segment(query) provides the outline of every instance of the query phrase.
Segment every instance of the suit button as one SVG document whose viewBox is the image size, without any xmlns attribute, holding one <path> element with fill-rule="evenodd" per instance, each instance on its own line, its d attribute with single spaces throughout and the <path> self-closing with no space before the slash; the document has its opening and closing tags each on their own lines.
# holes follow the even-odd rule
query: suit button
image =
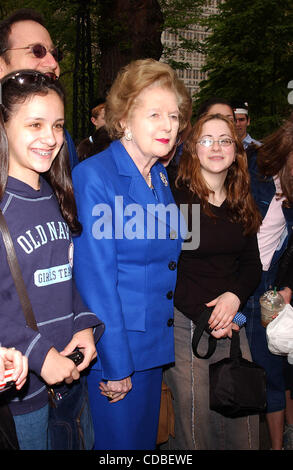
<svg viewBox="0 0 293 470">
<path fill-rule="evenodd" d="M 172 318 L 168 319 L 167 324 L 168 328 L 169 327 L 173 326 L 174 322 L 174 320 L 175 319 Z"/>
<path fill-rule="evenodd" d="M 167 299 L 171 300 L 173 297 L 173 291 L 168 291 L 166 295 L 167 297 Z"/>
<path fill-rule="evenodd" d="M 174 261 L 170 261 L 168 265 L 169 269 L 173 271 L 176 269 L 177 263 Z"/>
</svg>

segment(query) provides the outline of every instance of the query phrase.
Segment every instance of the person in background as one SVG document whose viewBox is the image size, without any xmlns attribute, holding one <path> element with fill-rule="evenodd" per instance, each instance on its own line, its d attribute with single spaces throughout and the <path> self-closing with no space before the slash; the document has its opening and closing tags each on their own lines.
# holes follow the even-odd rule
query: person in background
<svg viewBox="0 0 293 470">
<path fill-rule="evenodd" d="M 175 170 L 177 167 L 182 153 L 183 145 L 192 129 L 191 121 L 192 113 L 192 100 L 188 91 L 183 82 L 182 83 L 182 88 L 181 92 L 184 97 L 185 95 L 185 100 L 189 105 L 188 116 L 187 114 L 188 121 L 186 126 L 183 131 L 179 133 L 175 144 L 172 150 L 165 156 L 160 158 L 159 161 L 167 168 L 168 166 L 168 172 L 172 166 Z"/>
<path fill-rule="evenodd" d="M 24 384 L 26 380 L 28 372 L 28 362 L 27 357 L 23 355 L 13 347 L 9 348 L 0 347 L 0 406 L 0 450 L 19 450 L 19 446 L 13 417 L 7 404 L 7 393 L 10 388 L 9 381 L 14 382 L 16 390 L 20 390 Z M 5 371 L 8 371 L 10 377 L 5 379 Z"/>
<path fill-rule="evenodd" d="M 77 147 L 77 151 L 80 162 L 85 159 L 102 151 L 108 147 L 112 141 L 105 127 L 104 112 L 105 114 L 105 102 L 104 100 L 96 106 L 91 110 L 91 121 L 95 127 L 95 130 L 93 134 L 87 138 L 81 141 Z"/>
<path fill-rule="evenodd" d="M 221 114 L 223 115 L 232 121 L 235 121 L 235 117 L 234 112 L 232 106 L 230 102 L 224 98 L 218 97 L 213 97 L 208 99 L 201 103 L 197 111 L 196 120 L 197 120 L 205 114 Z"/>
<path fill-rule="evenodd" d="M 288 241 L 287 247 L 278 264 L 278 269 L 275 281 L 275 287 L 283 296 L 285 303 L 292 303 L 292 298 L 291 294 L 293 291 L 293 235 L 293 233 Z M 284 378 L 286 393 L 286 407 L 284 411 L 284 422 L 283 445 L 285 450 L 293 450 L 293 366 L 285 361 L 284 362 Z"/>
<path fill-rule="evenodd" d="M 101 100 L 101 102 L 94 107 L 91 111 L 91 121 L 97 131 L 100 127 L 101 127 L 105 125 L 105 100 Z"/>
<path fill-rule="evenodd" d="M 7 259 L 4 241 L 0 236 L 1 263 L 0 268 L 1 289 L 0 344 L 5 347 L 14 346 L 29 359 L 29 375 L 26 384 L 9 397 L 9 406 L 14 419 L 20 450 L 48 450 L 48 436 L 50 449 L 56 448 L 56 439 L 63 450 L 73 442 L 73 430 L 57 424 L 54 435 L 48 435 L 49 418 L 48 387 L 52 387 L 61 399 L 60 408 L 73 410 L 79 399 L 87 396 L 85 377 L 80 375 L 96 356 L 95 343 L 103 332 L 103 325 L 81 300 L 72 277 L 72 267 L 73 249 L 72 236 L 80 232 L 81 226 L 77 219 L 67 149 L 64 145 L 64 92 L 58 80 L 34 70 L 22 70 L 6 75 L 1 81 L 0 132 L 1 173 L 0 186 L 0 207 L 9 229 L 24 282 L 38 327 L 37 331 L 27 325 Z M 73 352 L 77 346 L 82 350 L 84 357 L 79 366 L 65 356 Z"/>
<path fill-rule="evenodd" d="M 53 45 L 50 35 L 45 27 L 44 20 L 39 13 L 31 9 L 21 9 L 14 12 L 0 23 L 0 79 L 9 73 L 21 69 L 32 69 L 37 70 L 49 76 L 58 78 L 60 74 L 60 68 L 59 63 L 62 58 L 62 54 L 60 50 Z M 68 131 L 65 128 L 65 137 L 68 148 L 71 169 L 79 162 L 74 143 Z"/>
<path fill-rule="evenodd" d="M 242 141 L 245 150 L 252 144 L 258 146 L 262 143 L 257 140 L 252 138 L 247 131 L 247 128 L 250 124 L 250 117 L 248 113 L 248 102 L 239 102 L 233 104 L 233 109 L 235 116 L 236 129 L 238 136 Z"/>
<path fill-rule="evenodd" d="M 174 398 L 175 420 L 175 438 L 171 437 L 162 449 L 229 450 L 258 449 L 258 416 L 232 419 L 225 417 L 209 409 L 209 365 L 230 356 L 230 338 L 233 329 L 238 330 L 244 323 L 239 311 L 259 282 L 261 270 L 256 234 L 260 223 L 260 216 L 250 193 L 246 154 L 240 141 L 237 136 L 233 120 L 221 114 L 204 113 L 196 122 L 184 146 L 176 180 L 172 182 L 172 192 L 177 205 L 186 204 L 200 204 L 200 221 L 191 220 L 193 224 L 200 223 L 200 243 L 198 249 L 182 250 L 179 260 L 177 282 L 174 297 L 175 364 L 167 367 L 164 373 L 164 380 L 171 389 Z M 205 330 L 198 347 L 201 357 L 207 350 L 210 334 L 217 339 L 216 350 L 209 359 L 199 358 L 193 354 L 192 339 L 196 325 L 206 307 L 210 309 L 208 323 L 209 333 Z M 240 328 L 240 342 L 243 358 L 251 359 L 245 328 Z"/>
<path fill-rule="evenodd" d="M 173 293 L 175 288 L 178 258 L 181 248 L 181 233 L 177 224 L 161 216 L 158 210 L 151 209 L 158 206 L 164 209 L 169 205 L 176 219 L 180 216 L 172 196 L 165 168 L 157 160 L 173 150 L 178 134 L 187 126 L 189 103 L 182 91 L 182 84 L 169 65 L 150 59 L 133 61 L 120 71 L 107 97 L 105 112 L 106 127 L 113 141 L 106 150 L 80 163 L 73 171 L 73 180 L 79 219 L 83 227 L 81 235 L 75 239 L 75 274 L 77 283 L 84 300 L 105 324 L 105 332 L 98 346 L 98 359 L 91 369 L 88 378 L 90 401 L 95 427 L 95 449 L 114 449 L 118 450 L 155 449 L 160 405 L 162 374 L 162 366 L 174 360 L 173 314 Z M 158 232 L 161 226 L 163 231 L 161 237 Z"/>
<path fill-rule="evenodd" d="M 262 266 L 262 278 L 260 283 L 253 294 L 248 300 L 243 311 L 247 318 L 246 331 L 253 359 L 266 370 L 267 380 L 267 409 L 266 418 L 272 445 L 272 449 L 279 450 L 283 448 L 283 436 L 285 413 L 287 424 L 291 425 L 290 438 L 292 450 L 293 402 L 291 398 L 287 381 L 288 377 L 292 376 L 292 368 L 285 357 L 274 355 L 268 349 L 265 327 L 261 323 L 260 296 L 266 291 L 276 286 L 276 278 L 281 258 L 292 235 L 293 215 L 293 113 L 281 127 L 265 139 L 260 147 L 255 147 L 255 151 L 250 155 L 249 164 L 252 192 L 262 216 L 262 222 L 258 235 L 258 242 Z M 283 284 L 278 286 L 286 303 L 290 303 L 292 298 L 292 287 L 290 276 L 286 275 L 283 279 Z M 281 279 L 280 272 L 277 278 Z"/>
</svg>

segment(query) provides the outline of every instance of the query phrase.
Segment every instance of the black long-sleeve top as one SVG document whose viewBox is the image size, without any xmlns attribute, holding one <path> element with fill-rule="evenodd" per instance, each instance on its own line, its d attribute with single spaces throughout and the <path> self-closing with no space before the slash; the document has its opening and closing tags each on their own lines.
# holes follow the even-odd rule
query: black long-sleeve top
<svg viewBox="0 0 293 470">
<path fill-rule="evenodd" d="M 195 321 L 199 318 L 203 306 L 225 292 L 229 291 L 237 295 L 242 305 L 252 293 L 260 281 L 262 269 L 259 253 L 256 234 L 244 236 L 242 226 L 238 223 L 234 223 L 229 220 L 227 204 L 225 200 L 220 207 L 210 205 L 211 210 L 218 217 L 214 218 L 207 216 L 201 209 L 200 222 L 200 246 L 194 250 L 182 250 L 178 265 L 178 275 L 174 301 L 175 306 L 188 317 Z M 191 203 L 200 204 L 199 200 L 195 195 L 191 198 L 188 189 L 177 189 L 173 187 L 173 194 L 177 205 Z"/>
</svg>

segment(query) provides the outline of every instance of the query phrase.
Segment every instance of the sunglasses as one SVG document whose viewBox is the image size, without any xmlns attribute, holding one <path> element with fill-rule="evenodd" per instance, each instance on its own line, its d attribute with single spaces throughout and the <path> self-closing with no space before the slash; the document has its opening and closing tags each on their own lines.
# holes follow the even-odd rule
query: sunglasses
<svg viewBox="0 0 293 470">
<path fill-rule="evenodd" d="M 58 78 L 55 74 L 49 73 L 51 74 L 45 74 L 36 70 L 28 70 L 26 71 L 22 71 L 7 75 L 0 82 L 0 104 L 3 105 L 2 96 L 2 91 L 4 86 L 11 81 L 15 81 L 18 85 L 25 86 L 44 83 L 50 84 L 58 80 Z"/>
<path fill-rule="evenodd" d="M 63 56 L 62 52 L 56 47 L 50 50 L 49 51 L 46 47 L 41 44 L 36 43 L 38 44 L 30 45 L 25 47 L 13 48 L 8 48 L 4 49 L 2 53 L 5 53 L 6 51 L 13 50 L 30 49 L 30 51 L 36 58 L 41 59 L 45 57 L 48 52 L 52 55 L 56 62 L 60 62 L 62 60 Z"/>
</svg>

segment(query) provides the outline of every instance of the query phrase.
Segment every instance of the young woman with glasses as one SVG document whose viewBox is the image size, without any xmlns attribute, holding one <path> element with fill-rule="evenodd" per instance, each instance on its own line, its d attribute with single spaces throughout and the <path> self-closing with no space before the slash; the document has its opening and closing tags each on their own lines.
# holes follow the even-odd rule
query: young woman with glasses
<svg viewBox="0 0 293 470">
<path fill-rule="evenodd" d="M 22 70 L 8 75 L 1 80 L 0 131 L 0 208 L 5 218 L 13 241 L 16 254 L 38 327 L 38 332 L 27 326 L 6 258 L 6 252 L 2 236 L 0 242 L 1 265 L 0 269 L 1 287 L 0 342 L 2 346 L 9 347 L 13 346 L 28 358 L 29 366 L 28 380 L 20 391 L 14 390 L 9 398 L 9 405 L 14 418 L 20 449 L 43 450 L 48 449 L 48 423 L 49 411 L 47 386 L 53 387 L 60 398 L 60 406 L 67 406 L 73 392 L 82 397 L 85 386 L 81 373 L 96 355 L 95 342 L 101 333 L 100 322 L 83 303 L 72 280 L 72 265 L 73 251 L 72 234 L 80 233 L 81 227 L 77 219 L 66 146 L 64 142 L 64 93 L 58 81 L 34 70 Z M 56 438 L 61 449 L 68 449 L 66 441 L 67 435 L 63 426 L 56 426 L 56 434 L 50 437 L 51 447 L 55 448 Z M 66 356 L 77 347 L 81 348 L 85 358 L 78 367 Z M 97 327 L 94 338 L 93 327 Z"/>
<path fill-rule="evenodd" d="M 243 323 L 243 319 L 240 313 L 242 305 L 258 283 L 261 270 L 256 235 L 260 222 L 260 216 L 250 194 L 250 189 L 246 155 L 236 134 L 233 121 L 220 114 L 202 116 L 196 123 L 184 146 L 176 180 L 173 184 L 173 194 L 177 204 L 200 204 L 200 220 L 191 220 L 192 224 L 200 224 L 200 243 L 198 249 L 182 250 L 178 266 L 178 278 L 174 297 L 175 365 L 165 370 L 164 379 L 171 388 L 174 397 L 175 417 L 175 438 L 170 438 L 165 448 L 172 449 L 218 450 L 225 449 L 258 449 L 258 429 L 256 417 L 229 419 L 209 409 L 209 364 L 229 356 L 232 329 L 238 330 Z M 214 354 L 208 359 L 197 358 L 193 353 L 192 340 L 195 327 L 206 307 L 211 308 L 207 331 L 204 332 L 199 344 L 198 353 L 202 356 L 207 352 L 210 334 L 218 340 Z M 240 331 L 240 341 L 243 357 L 251 359 L 244 327 Z"/>
</svg>

